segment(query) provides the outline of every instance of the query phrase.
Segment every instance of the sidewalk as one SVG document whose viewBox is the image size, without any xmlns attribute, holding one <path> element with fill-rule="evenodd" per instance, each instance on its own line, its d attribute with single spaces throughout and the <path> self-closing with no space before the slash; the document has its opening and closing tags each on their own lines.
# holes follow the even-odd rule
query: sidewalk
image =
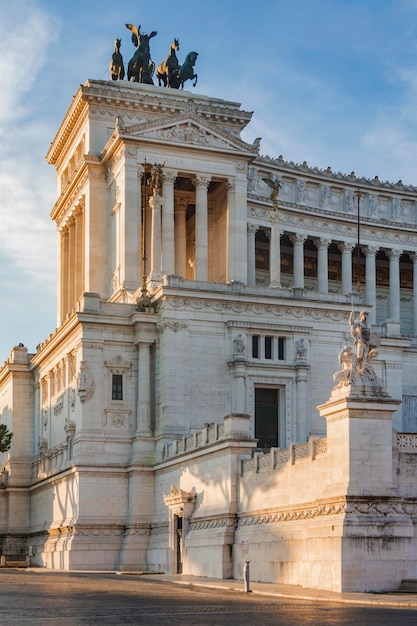
<svg viewBox="0 0 417 626">
<path fill-rule="evenodd" d="M 376 593 L 336 592 L 312 589 L 290 585 L 270 583 L 250 582 L 250 589 L 251 593 L 260 595 L 316 601 L 345 603 L 351 605 L 393 606 L 400 608 L 412 607 L 417 608 L 417 593 L 396 592 Z M 241 581 L 232 579 L 223 580 L 185 575 L 152 574 L 144 573 L 140 577 L 150 580 L 167 582 L 192 587 L 202 587 L 236 591 L 245 593 L 243 577 Z"/>
</svg>

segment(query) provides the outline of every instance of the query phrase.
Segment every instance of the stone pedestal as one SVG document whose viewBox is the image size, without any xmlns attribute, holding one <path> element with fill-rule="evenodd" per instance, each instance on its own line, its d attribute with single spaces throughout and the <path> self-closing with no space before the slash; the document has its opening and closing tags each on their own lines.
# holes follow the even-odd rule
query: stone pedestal
<svg viewBox="0 0 417 626">
<path fill-rule="evenodd" d="M 340 591 L 379 591 L 398 588 L 405 573 L 413 567 L 413 530 L 410 516 L 406 516 L 395 495 L 396 491 L 393 463 L 392 415 L 398 408 L 400 401 L 392 399 L 382 387 L 367 385 L 345 385 L 333 390 L 331 398 L 327 403 L 318 407 L 320 413 L 327 421 L 327 440 L 329 465 L 332 469 L 332 479 L 327 488 L 345 498 L 345 512 L 340 541 L 340 553 L 334 563 L 340 567 Z"/>
<path fill-rule="evenodd" d="M 400 401 L 392 399 L 382 387 L 367 385 L 346 385 L 339 388 L 334 389 L 328 402 L 318 407 L 321 416 L 326 419 L 329 451 L 339 461 L 334 466 L 334 482 L 348 495 L 388 495 L 392 482 L 392 415 L 398 408 Z"/>
</svg>

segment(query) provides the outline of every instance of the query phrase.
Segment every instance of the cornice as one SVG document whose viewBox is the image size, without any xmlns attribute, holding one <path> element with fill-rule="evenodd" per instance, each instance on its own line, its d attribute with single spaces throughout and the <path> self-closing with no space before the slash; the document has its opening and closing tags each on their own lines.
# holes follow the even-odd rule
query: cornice
<svg viewBox="0 0 417 626">
<path fill-rule="evenodd" d="M 324 234 L 332 235 L 334 239 L 345 242 L 350 239 L 355 244 L 357 240 L 357 218 L 345 214 L 314 209 L 314 213 L 322 215 L 301 214 L 299 206 L 288 203 L 280 203 L 279 223 L 282 231 L 294 229 L 294 231 L 307 231 L 308 235 L 322 236 Z M 361 241 L 362 245 L 374 244 L 379 241 L 382 248 L 393 244 L 401 246 L 409 245 L 413 250 L 417 249 L 417 234 L 394 223 L 373 225 L 369 218 L 361 218 Z M 261 220 L 265 226 L 269 226 L 269 217 L 272 209 L 251 207 L 248 211 L 248 218 L 252 223 L 256 220 Z M 288 212 L 294 209 L 298 212 Z"/>
<path fill-rule="evenodd" d="M 266 315 L 286 321 L 288 327 L 288 320 L 298 320 L 305 323 L 302 326 L 303 331 L 308 328 L 305 324 L 306 320 L 311 323 L 322 320 L 337 322 L 345 321 L 347 313 L 342 307 L 340 302 L 336 303 L 331 309 L 328 302 L 324 302 L 320 308 L 311 308 L 311 301 L 306 301 L 305 306 L 300 306 L 298 302 L 289 303 L 287 299 L 277 302 L 277 297 L 271 294 L 271 302 L 266 297 L 262 303 L 258 298 L 247 296 L 243 302 L 241 297 L 235 300 L 223 293 L 221 297 L 205 297 L 200 294 L 194 294 L 187 293 L 183 295 L 176 293 L 171 293 L 165 288 L 160 295 L 159 306 L 159 313 L 175 311 L 191 311 L 204 313 L 233 314 L 251 314 L 260 318 Z"/>
<path fill-rule="evenodd" d="M 148 110 L 154 113 L 173 114 L 180 113 L 186 110 L 193 110 L 207 119 L 211 119 L 215 122 L 222 124 L 226 123 L 238 126 L 243 129 L 251 119 L 253 112 L 244 111 L 240 107 L 240 103 L 206 96 L 185 90 L 173 90 L 162 87 L 124 81 L 109 81 L 88 79 L 84 85 L 80 87 L 83 96 L 88 102 L 97 104 L 101 106 L 113 106 L 117 104 L 119 108 L 131 108 Z"/>
<path fill-rule="evenodd" d="M 280 171 L 284 170 L 296 176 L 304 175 L 321 179 L 325 179 L 330 183 L 333 181 L 339 184 L 342 182 L 350 186 L 355 190 L 364 187 L 371 187 L 375 191 L 379 190 L 385 194 L 387 190 L 396 191 L 402 193 L 417 194 L 417 187 L 410 185 L 404 185 L 400 179 L 397 183 L 386 181 L 381 181 L 376 175 L 373 179 L 357 176 L 353 171 L 349 174 L 333 171 L 330 167 L 321 169 L 313 166 L 309 166 L 305 160 L 303 163 L 296 163 L 292 161 L 286 161 L 281 154 L 277 159 L 266 155 L 260 155 L 253 164 L 263 167 L 273 166 L 278 167 Z"/>
<path fill-rule="evenodd" d="M 56 165 L 58 161 L 63 148 L 72 134 L 81 116 L 82 111 L 86 106 L 83 96 L 82 89 L 82 85 L 80 87 L 74 96 L 71 104 L 55 136 L 47 153 L 46 158 L 48 164 Z"/>
</svg>

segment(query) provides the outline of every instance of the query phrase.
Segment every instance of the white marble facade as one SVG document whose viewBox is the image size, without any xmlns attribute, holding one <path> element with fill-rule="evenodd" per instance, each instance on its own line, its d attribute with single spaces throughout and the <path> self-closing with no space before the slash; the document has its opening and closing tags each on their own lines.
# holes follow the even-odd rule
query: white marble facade
<svg viewBox="0 0 417 626">
<path fill-rule="evenodd" d="M 147 85 L 90 80 L 78 90 L 46 157 L 56 169 L 60 192 L 51 213 L 60 236 L 56 329 L 32 356 L 24 347 L 15 347 L 0 371 L 0 418 L 14 431 L 13 446 L 2 462 L 0 541 L 4 552 L 31 548 L 32 564 L 63 569 L 146 569 L 222 577 L 239 576 L 242 559 L 239 542 L 249 540 L 255 578 L 333 589 L 381 589 L 398 586 L 402 578 L 414 577 L 415 487 L 411 478 L 417 462 L 417 351 L 416 212 L 417 188 L 362 178 L 259 155 L 259 141 L 249 145 L 240 134 L 252 117 L 236 103 Z M 381 336 L 375 370 L 390 399 L 389 409 L 359 414 L 348 402 L 341 417 L 334 407 L 318 410 L 330 397 L 340 349 L 350 341 L 348 319 L 352 306 L 368 311 L 373 330 Z M 386 532 L 387 511 L 396 545 L 389 555 L 380 545 Z M 354 559 L 367 532 L 374 538 L 372 568 L 366 552 Z M 367 486 L 352 471 L 354 463 L 371 468 Z M 281 182 L 276 203 L 264 179 Z M 369 497 L 378 497 L 371 524 L 366 512 Z M 162 165 L 158 184 L 150 182 L 153 165 Z M 359 428 L 357 439 L 339 436 L 341 425 L 347 433 Z M 381 472 L 398 477 L 388 485 L 382 482 Z M 392 560 L 379 579 L 380 561 Z M 358 249 L 358 210 L 360 215 L 360 244 Z M 380 467 L 368 460 L 377 456 Z"/>
</svg>

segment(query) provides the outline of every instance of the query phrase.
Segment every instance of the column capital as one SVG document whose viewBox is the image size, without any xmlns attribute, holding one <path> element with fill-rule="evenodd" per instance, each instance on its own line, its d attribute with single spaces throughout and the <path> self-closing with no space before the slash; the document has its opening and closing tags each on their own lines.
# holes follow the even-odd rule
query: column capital
<svg viewBox="0 0 417 626">
<path fill-rule="evenodd" d="M 353 250 L 355 246 L 355 243 L 347 242 L 337 242 L 336 244 L 339 250 L 342 254 L 345 253 L 352 253 Z"/>
<path fill-rule="evenodd" d="M 236 185 L 236 179 L 234 178 L 228 178 L 227 181 L 227 187 L 228 191 L 235 191 Z"/>
<path fill-rule="evenodd" d="M 201 188 L 208 189 L 209 184 L 211 180 L 211 176 L 197 174 L 194 181 L 192 181 L 196 189 Z"/>
<path fill-rule="evenodd" d="M 259 229 L 259 224 L 247 223 L 247 231 L 249 235 L 255 235 Z"/>
<path fill-rule="evenodd" d="M 299 233 L 291 233 L 289 236 L 290 241 L 295 245 L 303 245 L 307 238 L 307 235 Z"/>
<path fill-rule="evenodd" d="M 170 183 L 174 184 L 175 181 L 178 175 L 178 171 L 172 170 L 163 169 L 162 173 L 162 177 L 163 183 Z"/>
<path fill-rule="evenodd" d="M 411 261 L 415 264 L 417 263 L 417 251 L 409 251 L 407 253 Z"/>
<path fill-rule="evenodd" d="M 182 212 L 186 212 L 188 204 L 188 200 L 187 200 L 184 198 L 178 198 L 180 199 L 175 199 L 175 212 L 179 212 L 178 213 Z"/>
<path fill-rule="evenodd" d="M 363 253 L 364 253 L 366 257 L 373 256 L 374 258 L 379 250 L 379 247 L 368 245 L 364 245 L 366 246 L 361 246 L 361 249 Z"/>
<path fill-rule="evenodd" d="M 317 249 L 328 249 L 332 241 L 331 239 L 327 239 L 322 237 L 318 238 L 313 238 L 313 241 Z"/>
<path fill-rule="evenodd" d="M 403 252 L 402 250 L 392 249 L 390 249 L 386 251 L 387 257 L 391 260 L 399 260 L 399 259 Z"/>
</svg>

